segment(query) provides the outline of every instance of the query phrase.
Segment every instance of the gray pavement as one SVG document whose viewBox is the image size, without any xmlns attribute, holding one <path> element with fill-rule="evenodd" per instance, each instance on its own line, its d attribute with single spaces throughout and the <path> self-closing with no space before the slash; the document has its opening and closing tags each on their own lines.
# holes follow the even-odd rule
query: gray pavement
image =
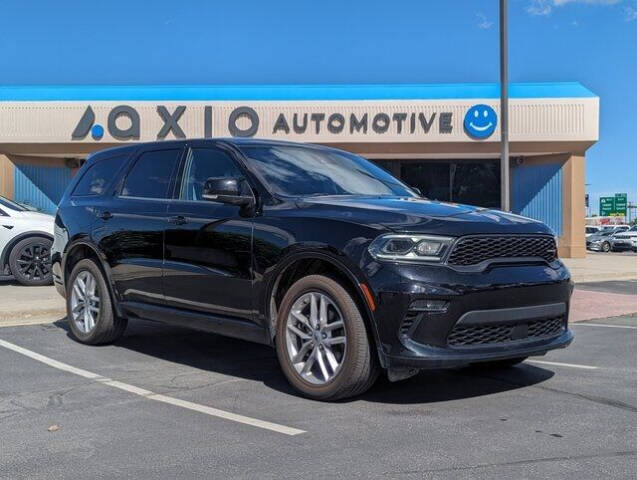
<svg viewBox="0 0 637 480">
<path fill-rule="evenodd" d="M 468 369 L 426 372 L 397 385 L 382 381 L 363 397 L 336 403 L 313 402 L 297 396 L 282 377 L 273 350 L 246 342 L 145 322 L 133 322 L 124 338 L 114 345 L 99 347 L 82 346 L 68 337 L 66 323 L 0 328 L 0 340 L 73 367 L 100 375 L 92 380 L 0 346 L 0 478 L 70 479 L 103 478 L 450 478 L 557 478 L 564 479 L 633 478 L 637 467 L 637 317 L 597 320 L 595 324 L 631 327 L 621 328 L 575 324 L 576 341 L 571 347 L 538 359 L 552 364 L 527 362 L 509 370 Z M 303 430 L 298 436 L 287 435 L 159 401 L 153 395 L 113 388 L 112 380 L 170 398 Z M 47 430 L 57 424 L 58 431 Z"/>
</svg>

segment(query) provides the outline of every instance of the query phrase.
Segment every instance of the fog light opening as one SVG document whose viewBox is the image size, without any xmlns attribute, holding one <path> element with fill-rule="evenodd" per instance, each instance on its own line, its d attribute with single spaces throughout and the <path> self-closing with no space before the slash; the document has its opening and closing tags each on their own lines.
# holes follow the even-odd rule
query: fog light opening
<svg viewBox="0 0 637 480">
<path fill-rule="evenodd" d="M 416 300 L 411 303 L 408 309 L 414 311 L 429 312 L 447 312 L 449 302 L 445 300 L 435 300 L 423 299 L 421 300 Z"/>
</svg>

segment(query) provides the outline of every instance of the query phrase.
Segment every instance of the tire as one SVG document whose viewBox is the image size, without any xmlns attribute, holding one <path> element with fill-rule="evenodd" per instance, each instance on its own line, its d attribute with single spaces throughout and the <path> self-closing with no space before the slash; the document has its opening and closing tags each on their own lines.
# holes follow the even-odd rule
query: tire
<svg viewBox="0 0 637 480">
<path fill-rule="evenodd" d="M 603 242 L 601 248 L 602 251 L 606 253 L 607 253 L 611 251 L 611 247 L 609 242 Z"/>
<path fill-rule="evenodd" d="M 473 365 L 478 368 L 500 369 L 509 368 L 519 364 L 525 361 L 529 357 L 516 357 L 518 358 L 513 358 L 501 360 L 486 362 L 482 362 Z"/>
<path fill-rule="evenodd" d="M 39 236 L 32 236 L 19 241 L 12 249 L 9 258 L 9 264 L 11 272 L 14 277 L 20 284 L 28 286 L 39 286 L 52 284 L 51 260 L 51 256 L 50 252 L 52 244 L 51 240 L 45 237 Z"/>
<path fill-rule="evenodd" d="M 379 374 L 378 361 L 363 318 L 355 301 L 345 288 L 335 280 L 321 275 L 311 275 L 298 280 L 286 293 L 280 306 L 276 330 L 276 347 L 278 359 L 284 374 L 291 385 L 303 395 L 309 398 L 326 401 L 356 396 L 366 391 L 373 385 Z M 303 362 L 293 362 L 295 339 L 300 343 L 304 341 L 288 325 L 299 317 L 289 318 L 291 310 L 299 305 L 307 305 L 306 309 L 311 309 L 312 296 L 316 297 L 317 309 L 322 312 L 322 299 L 326 299 L 325 318 L 331 318 L 321 340 L 320 330 L 306 327 L 301 333 L 312 331 L 307 341 L 316 346 L 309 349 Z M 312 367 L 305 376 L 296 369 L 308 364 L 312 355 L 317 359 L 311 361 Z M 333 376 L 327 379 L 323 373 L 325 367 Z M 337 344 L 327 344 L 332 340 L 341 340 L 344 336 L 344 341 Z M 338 324 L 339 314 L 343 325 L 339 328 L 331 328 Z M 332 368 L 334 361 L 340 362 L 338 368 Z M 310 324 L 312 319 L 310 314 L 306 319 Z M 300 355 L 304 342 L 296 353 Z"/>
<path fill-rule="evenodd" d="M 95 345 L 110 343 L 120 338 L 127 326 L 127 320 L 116 316 L 112 303 L 111 295 L 101 270 L 92 259 L 83 259 L 74 266 L 66 284 L 67 319 L 73 336 L 81 343 Z M 82 304 L 91 306 L 87 315 L 86 308 L 79 308 Z M 84 295 L 80 295 L 84 283 Z M 98 303 L 93 299 L 97 297 Z M 90 314 L 90 320 L 86 318 Z"/>
</svg>

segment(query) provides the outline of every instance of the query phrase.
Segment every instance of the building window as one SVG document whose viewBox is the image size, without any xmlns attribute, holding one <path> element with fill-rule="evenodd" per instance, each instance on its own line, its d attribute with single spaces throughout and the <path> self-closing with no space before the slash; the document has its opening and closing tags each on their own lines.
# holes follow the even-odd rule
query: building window
<svg viewBox="0 0 637 480">
<path fill-rule="evenodd" d="M 401 180 L 411 186 L 418 188 L 425 197 L 435 200 L 461 203 L 491 208 L 500 208 L 500 169 L 498 160 L 448 160 L 444 161 L 430 160 L 402 160 L 400 172 Z"/>
</svg>

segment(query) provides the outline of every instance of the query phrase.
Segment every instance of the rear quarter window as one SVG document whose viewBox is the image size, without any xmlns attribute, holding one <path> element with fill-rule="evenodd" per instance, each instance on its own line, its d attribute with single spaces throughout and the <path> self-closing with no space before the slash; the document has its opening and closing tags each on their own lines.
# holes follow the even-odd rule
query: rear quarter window
<svg viewBox="0 0 637 480">
<path fill-rule="evenodd" d="M 72 194 L 74 196 L 86 196 L 99 195 L 103 194 L 115 178 L 117 174 L 127 160 L 128 155 L 121 155 L 102 159 L 88 167 L 77 184 Z"/>
</svg>

